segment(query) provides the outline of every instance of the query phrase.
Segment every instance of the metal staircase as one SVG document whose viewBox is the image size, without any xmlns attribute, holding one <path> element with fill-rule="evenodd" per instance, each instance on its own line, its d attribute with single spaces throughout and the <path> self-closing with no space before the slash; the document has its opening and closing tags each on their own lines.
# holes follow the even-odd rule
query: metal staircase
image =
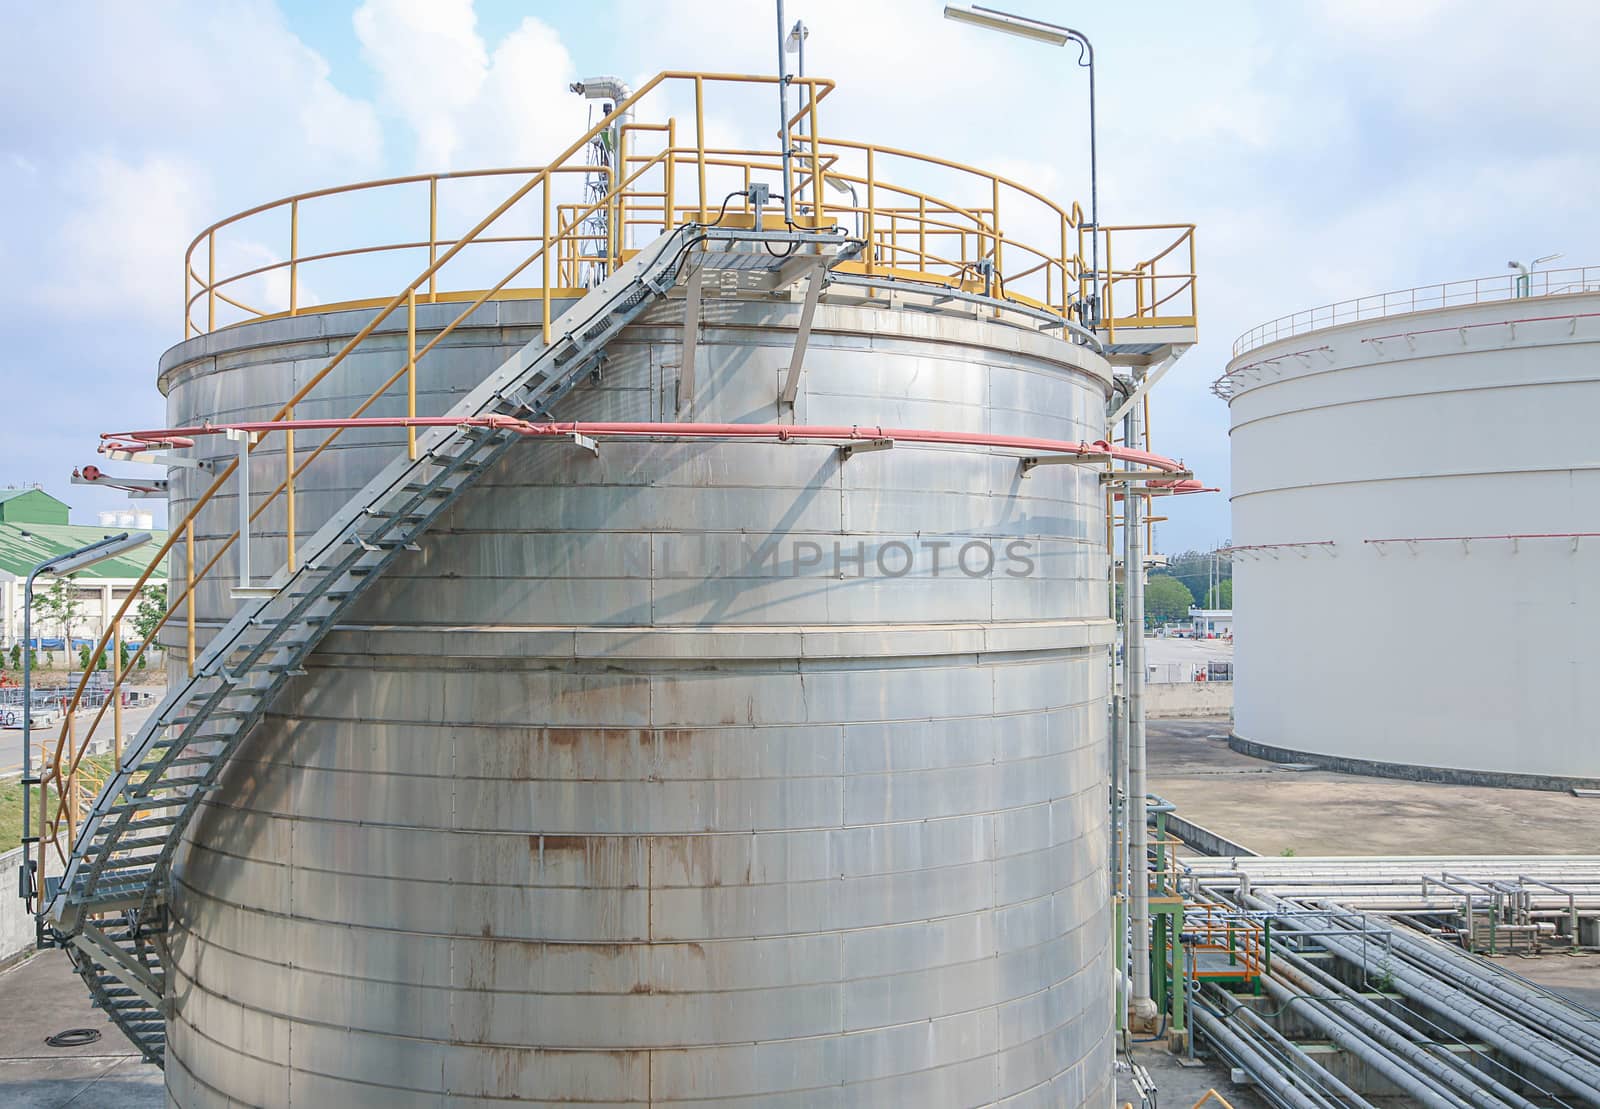
<svg viewBox="0 0 1600 1109">
<path fill-rule="evenodd" d="M 197 658 L 193 677 L 174 690 L 128 744 L 117 772 L 98 795 L 73 848 L 66 872 L 46 889 L 48 919 L 96 1002 L 152 1063 L 163 1064 L 167 1010 L 166 941 L 170 869 L 185 829 L 230 757 L 320 641 L 371 584 L 521 436 L 514 428 L 436 427 L 420 437 L 415 461 L 404 453 L 375 477 L 304 545 L 305 559 L 293 573 L 282 568 L 269 584 L 271 595 L 249 598 Z M 553 323 L 551 344 L 536 339 L 506 361 L 448 413 L 462 420 L 496 415 L 539 421 L 593 369 L 609 342 L 678 280 L 693 256 L 700 268 L 782 271 L 807 254 L 824 269 L 839 262 L 855 247 L 838 233 L 723 230 L 690 223 L 667 233 L 627 261 Z"/>
</svg>

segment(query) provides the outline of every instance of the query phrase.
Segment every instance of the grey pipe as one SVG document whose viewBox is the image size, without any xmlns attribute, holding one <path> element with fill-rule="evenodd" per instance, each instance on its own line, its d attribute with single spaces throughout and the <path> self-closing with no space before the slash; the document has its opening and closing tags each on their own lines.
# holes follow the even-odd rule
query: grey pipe
<svg viewBox="0 0 1600 1109">
<path fill-rule="evenodd" d="M 1417 1033 L 1379 1005 L 1369 1004 L 1348 986 L 1312 962 L 1292 952 L 1281 950 L 1275 953 L 1275 960 L 1287 965 L 1294 974 L 1303 975 L 1321 988 L 1331 990 L 1347 998 L 1338 1013 L 1384 1047 L 1405 1059 L 1418 1069 L 1426 1071 L 1482 1109 L 1492 1109 L 1505 1103 L 1521 1109 L 1539 1109 L 1532 1102 L 1506 1087 L 1484 1071 L 1477 1069 L 1468 1070 L 1452 1054 L 1434 1055 L 1412 1040 Z"/>
<path fill-rule="evenodd" d="M 1485 1004 L 1401 961 L 1384 968 L 1403 994 L 1469 1029 L 1478 1037 L 1563 1088 L 1593 1104 L 1593 1091 L 1600 1090 L 1600 1069 L 1559 1044 L 1553 1044 Z M 1353 943 L 1334 936 L 1318 935 L 1318 943 L 1340 957 L 1359 966 L 1363 961 L 1363 952 L 1356 950 Z M 1280 926 L 1294 932 L 1313 931 L 1294 918 L 1280 920 Z M 1266 910 L 1277 908 L 1261 898 L 1250 899 Z"/>
<path fill-rule="evenodd" d="M 1129 921 L 1132 938 L 1132 1004 L 1137 1014 L 1146 1017 L 1154 1012 L 1150 981 L 1150 932 L 1147 863 L 1148 832 L 1146 810 L 1147 779 L 1144 695 L 1144 622 L 1143 539 L 1139 497 L 1133 492 L 1133 483 L 1124 484 L 1124 596 L 1125 620 L 1123 669 L 1127 719 L 1126 730 L 1128 789 L 1124 802 L 1128 810 L 1128 846 L 1131 880 Z M 1131 449 L 1137 449 L 1140 429 L 1140 407 L 1135 404 L 1124 421 L 1125 440 Z"/>
<path fill-rule="evenodd" d="M 1427 941 L 1414 938 L 1394 929 L 1390 943 L 1409 958 L 1435 972 L 1457 981 L 1466 980 L 1478 994 L 1494 1004 L 1517 1014 L 1523 1023 L 1531 1023 L 1567 1042 L 1574 1027 L 1584 1029 L 1586 1046 L 1600 1041 L 1600 1023 L 1592 1015 L 1563 1003 L 1558 998 L 1534 997 L 1531 992 L 1511 990 L 1497 984 L 1465 957 L 1443 956 L 1430 949 Z M 1333 911 L 1330 915 L 1348 928 L 1349 918 Z"/>
<path fill-rule="evenodd" d="M 1434 1109 L 1469 1109 L 1472 1104 L 1500 1107 L 1502 1103 L 1495 1099 L 1471 1102 L 1441 1090 L 1399 1062 L 1367 1032 L 1362 1022 L 1344 1020 L 1320 1002 L 1312 1002 L 1299 1005 L 1299 1012 L 1324 1033 L 1333 1044 L 1361 1060 L 1422 1105 Z M 1260 979 L 1268 994 L 1285 1005 L 1306 1000 L 1308 993 L 1291 987 L 1287 982 L 1271 975 L 1263 975 Z"/>
<path fill-rule="evenodd" d="M 1195 1024 L 1245 1068 L 1257 1083 L 1269 1090 L 1291 1109 L 1323 1109 L 1326 1103 L 1320 1098 L 1314 1100 L 1290 1081 L 1274 1062 L 1249 1045 L 1220 1019 L 1203 1006 L 1197 1005 L 1191 1013 Z"/>
<path fill-rule="evenodd" d="M 1325 1093 L 1339 1097 L 1363 1109 L 1377 1109 L 1371 1103 L 1331 1072 L 1313 1060 L 1301 1047 L 1290 1040 L 1257 1013 L 1241 1004 L 1227 1015 L 1243 1017 L 1256 1031 L 1257 1035 L 1297 1061 L 1308 1080 L 1323 1087 L 1319 1094 Z M 1451 1105 L 1443 1109 L 1457 1109 Z"/>
</svg>

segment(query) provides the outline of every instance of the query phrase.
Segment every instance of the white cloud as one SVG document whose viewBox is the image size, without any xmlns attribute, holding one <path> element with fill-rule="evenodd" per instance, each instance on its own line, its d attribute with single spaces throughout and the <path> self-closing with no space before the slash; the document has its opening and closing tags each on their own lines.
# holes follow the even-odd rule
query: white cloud
<svg viewBox="0 0 1600 1109">
<path fill-rule="evenodd" d="M 367 0 L 352 17 L 364 57 L 379 77 L 382 100 L 416 136 L 415 162 L 421 171 L 543 164 L 587 129 L 585 104 L 567 88 L 577 76 L 572 60 L 556 31 L 530 16 L 491 49 L 478 34 L 472 0 L 446 0 L 422 5 L 402 0 Z"/>
<path fill-rule="evenodd" d="M 477 33 L 472 0 L 443 0 L 422 4 L 398 0 L 370 0 L 354 12 L 353 22 L 366 63 L 379 74 L 384 100 L 416 134 L 416 161 L 423 166 L 440 169 L 452 165 L 459 139 L 460 115 L 477 100 L 485 82 L 489 62 L 484 42 Z"/>
<path fill-rule="evenodd" d="M 0 278 L 38 305 L 71 317 L 94 311 L 138 318 L 179 335 L 181 252 L 196 232 L 228 210 L 246 207 L 278 194 L 371 174 L 380 164 L 383 137 L 374 110 L 333 85 L 329 64 L 287 27 L 276 5 L 260 0 L 205 4 L 156 0 L 143 5 L 102 5 L 88 18 L 70 21 L 58 8 L 38 5 L 7 14 L 13 48 L 0 75 L 0 98 L 26 108 L 0 121 L 0 141 L 16 174 L 0 176 L 0 197 L 29 210 L 33 219 L 13 231 L 11 250 L 28 272 Z M 65 82 L 58 63 L 64 34 L 71 37 L 74 64 Z"/>
<path fill-rule="evenodd" d="M 192 165 L 154 154 L 133 164 L 105 151 L 78 157 L 57 177 L 62 193 L 70 202 L 48 242 L 43 269 L 47 275 L 38 296 L 43 305 L 64 313 L 144 314 L 159 319 L 164 314 L 176 322 L 180 316 L 178 292 L 182 252 L 201 219 L 207 197 L 204 175 Z"/>
</svg>

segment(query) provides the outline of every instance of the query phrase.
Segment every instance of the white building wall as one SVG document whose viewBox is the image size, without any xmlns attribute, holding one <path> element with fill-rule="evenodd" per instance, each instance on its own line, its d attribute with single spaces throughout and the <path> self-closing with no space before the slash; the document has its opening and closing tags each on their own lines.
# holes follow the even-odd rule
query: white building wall
<svg viewBox="0 0 1600 1109">
<path fill-rule="evenodd" d="M 134 585 L 136 579 L 80 579 L 72 585 L 81 591 L 79 616 L 73 625 L 73 636 L 78 637 L 98 637 L 105 629 L 109 619 Z M 13 643 L 20 642 L 23 630 L 23 596 L 25 579 L 0 574 L 0 630 L 0 647 L 8 650 Z M 50 586 L 50 579 L 42 579 L 35 583 L 33 634 L 36 638 L 60 638 L 63 633 L 59 623 L 45 616 L 39 605 L 39 599 Z M 122 622 L 122 635 L 131 642 L 139 638 L 133 619 L 137 606 L 137 601 Z M 147 588 L 166 584 L 165 578 L 148 581 Z"/>
<path fill-rule="evenodd" d="M 1508 775 L 1600 778 L 1600 653 L 1600 537 L 1572 538 L 1569 533 L 1600 532 L 1600 294 L 1493 303 L 1384 319 L 1305 334 L 1247 353 L 1230 366 L 1236 599 L 1236 735 L 1248 742 L 1296 752 L 1396 765 Z M 1552 534 L 1558 537 L 1408 543 L 1373 540 Z"/>
</svg>

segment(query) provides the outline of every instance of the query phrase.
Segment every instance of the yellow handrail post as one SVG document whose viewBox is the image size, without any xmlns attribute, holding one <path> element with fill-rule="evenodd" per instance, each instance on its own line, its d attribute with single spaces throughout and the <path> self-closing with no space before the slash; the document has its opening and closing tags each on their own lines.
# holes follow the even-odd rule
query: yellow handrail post
<svg viewBox="0 0 1600 1109">
<path fill-rule="evenodd" d="M 208 308 L 207 313 L 208 323 L 207 328 L 208 332 L 215 330 L 215 304 L 216 300 L 215 283 L 215 230 L 208 235 L 208 268 L 207 291 Z"/>
<path fill-rule="evenodd" d="M 706 223 L 708 215 L 706 189 L 705 133 L 703 90 L 703 76 L 695 75 L 694 82 L 696 118 L 696 149 L 698 169 L 698 185 L 699 223 Z"/>
<path fill-rule="evenodd" d="M 58 779 L 58 793 L 65 802 L 68 831 L 67 843 L 69 847 L 73 844 L 79 815 L 78 808 L 78 793 L 75 773 L 70 773 L 65 780 Z M 75 712 L 70 710 L 66 713 L 65 726 L 68 752 L 76 752 L 75 725 Z M 67 644 L 70 649 L 70 634 L 67 638 Z"/>
<path fill-rule="evenodd" d="M 297 280 L 298 258 L 298 222 L 299 198 L 291 200 L 290 211 L 289 288 L 289 313 L 291 317 L 298 314 L 298 289 Z"/>
<path fill-rule="evenodd" d="M 1190 317 L 1197 318 L 1198 314 L 1198 306 L 1196 286 L 1198 278 L 1198 269 L 1196 253 L 1195 229 L 1192 225 L 1188 230 L 1187 235 L 1189 246 L 1189 262 L 1188 271 L 1190 275 L 1189 279 L 1190 299 Z"/>
<path fill-rule="evenodd" d="M 1112 238 L 1108 231 L 1105 236 L 1105 258 L 1104 279 L 1097 275 L 1097 280 L 1103 290 L 1105 305 L 1101 321 L 1105 326 L 1108 341 L 1115 343 L 1114 276 L 1115 271 L 1112 259 Z M 1101 233 L 1101 229 L 1097 226 L 1093 232 L 1096 236 Z"/>
<path fill-rule="evenodd" d="M 866 151 L 867 194 L 866 229 L 865 265 L 868 276 L 876 273 L 875 189 L 876 185 L 874 147 L 868 144 Z"/>
<path fill-rule="evenodd" d="M 437 205 L 438 177 L 429 177 L 429 266 L 432 271 L 437 263 L 438 230 L 437 225 Z M 428 278 L 428 292 L 429 302 L 433 303 L 437 301 L 436 272 L 431 272 Z"/>
<path fill-rule="evenodd" d="M 1069 223 L 1067 217 L 1063 216 L 1061 220 L 1061 263 L 1062 281 L 1060 313 L 1064 318 L 1068 318 L 1070 299 L 1068 265 L 1068 229 Z"/>
<path fill-rule="evenodd" d="M 296 568 L 296 513 L 294 480 L 295 476 L 295 433 L 293 427 L 285 428 L 285 460 L 286 468 L 285 491 L 286 531 L 286 569 L 292 574 Z M 295 418 L 292 406 L 286 418 L 291 421 Z"/>
<path fill-rule="evenodd" d="M 121 693 L 120 687 L 122 679 L 121 654 L 121 632 L 119 620 L 113 620 L 112 661 L 113 681 L 110 695 L 113 700 L 113 749 L 115 762 L 119 767 L 121 762 L 122 734 Z"/>
<path fill-rule="evenodd" d="M 416 419 L 416 293 L 413 287 L 407 295 L 407 419 Z M 416 429 L 414 425 L 407 426 L 408 457 L 413 461 L 417 458 L 417 444 Z"/>
<path fill-rule="evenodd" d="M 676 117 L 669 117 L 667 124 L 667 154 L 664 167 L 664 187 L 665 197 L 663 203 L 664 214 L 663 233 L 670 232 L 674 226 L 676 141 Z M 548 228 L 548 214 L 545 224 Z"/>
<path fill-rule="evenodd" d="M 550 182 L 547 177 L 542 183 L 543 213 L 541 240 L 542 287 L 541 291 L 542 311 L 542 337 L 547 348 L 551 340 L 551 315 L 550 243 L 551 193 Z"/>
<path fill-rule="evenodd" d="M 918 199 L 919 211 L 918 256 L 918 269 L 927 269 L 927 256 L 926 233 L 927 224 L 926 195 L 919 195 Z"/>
<path fill-rule="evenodd" d="M 196 634 L 196 626 L 194 606 L 197 591 L 194 576 L 195 565 L 194 550 L 194 520 L 192 516 L 185 526 L 185 546 L 186 568 L 185 580 L 187 596 L 185 602 L 186 630 L 186 652 L 188 676 L 192 678 L 195 672 Z"/>
<path fill-rule="evenodd" d="M 993 248 L 993 259 L 996 285 L 1001 281 L 1002 267 L 1002 236 L 999 223 L 998 211 L 1000 196 L 1000 183 L 998 178 L 992 178 L 992 193 L 991 224 Z"/>
<path fill-rule="evenodd" d="M 810 126 L 808 140 L 811 150 L 812 174 L 811 186 L 813 201 L 814 227 L 821 227 L 825 225 L 826 196 L 824 172 L 820 158 L 818 135 L 816 86 L 813 82 L 806 85 Z"/>
</svg>

